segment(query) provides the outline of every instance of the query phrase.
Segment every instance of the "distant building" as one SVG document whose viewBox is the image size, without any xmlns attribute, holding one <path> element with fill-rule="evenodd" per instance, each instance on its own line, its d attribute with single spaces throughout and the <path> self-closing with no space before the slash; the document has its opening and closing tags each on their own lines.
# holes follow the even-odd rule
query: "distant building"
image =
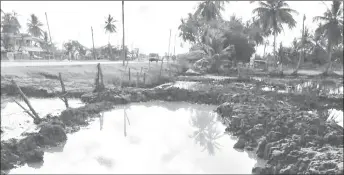
<svg viewBox="0 0 344 175">
<path fill-rule="evenodd" d="M 31 36 L 27 34 L 17 34 L 15 35 L 11 33 L 1 33 L 1 59 L 44 59 L 48 51 L 47 50 L 42 48 L 42 47 L 46 42 L 43 40 L 39 38 Z M 9 58 L 10 56 L 8 56 L 13 54 L 13 58 Z"/>
</svg>

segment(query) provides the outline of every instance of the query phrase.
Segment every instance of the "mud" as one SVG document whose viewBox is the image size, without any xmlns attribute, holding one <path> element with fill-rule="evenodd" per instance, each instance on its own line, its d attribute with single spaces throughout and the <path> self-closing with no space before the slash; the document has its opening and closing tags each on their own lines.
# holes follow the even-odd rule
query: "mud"
<svg viewBox="0 0 344 175">
<path fill-rule="evenodd" d="M 44 151 L 42 150 L 50 147 L 63 146 L 67 140 L 66 133 L 71 133 L 75 132 L 79 130 L 81 126 L 86 126 L 91 119 L 99 116 L 98 114 L 102 111 L 113 109 L 113 104 L 106 102 L 100 102 L 91 104 L 78 108 L 70 108 L 62 112 L 60 116 L 54 116 L 48 115 L 47 117 L 43 118 L 41 123 L 37 126 L 40 132 L 27 134 L 26 138 L 20 139 L 10 139 L 10 140 L 1 142 L 1 171 L 6 171 L 11 169 L 19 165 L 22 165 L 26 163 L 37 163 L 43 161 Z"/>
<path fill-rule="evenodd" d="M 268 160 L 267 164 L 264 168 L 257 167 L 252 169 L 252 173 L 259 174 L 282 173 L 313 173 L 320 173 L 343 174 L 343 128 L 337 124 L 327 120 L 326 116 L 321 112 L 323 108 L 338 107 L 343 103 L 342 98 L 335 100 L 312 94 L 305 94 L 304 96 L 288 94 L 278 94 L 274 92 L 265 92 L 245 86 L 232 85 L 232 86 L 210 88 L 204 91 L 198 91 L 169 86 L 161 88 L 144 89 L 140 88 L 108 89 L 99 93 L 80 93 L 81 100 L 89 105 L 80 108 L 64 110 L 59 117 L 48 117 L 40 126 L 40 131 L 20 140 L 12 140 L 1 144 L 1 170 L 7 170 L 24 163 L 43 161 L 43 147 L 63 144 L 66 140 L 66 133 L 79 131 L 80 126 L 86 126 L 91 119 L 99 116 L 99 112 L 111 109 L 116 105 L 134 102 L 144 102 L 152 100 L 175 101 L 219 105 L 216 111 L 222 116 L 223 122 L 228 126 L 226 131 L 230 134 L 238 137 L 238 141 L 233 147 L 237 149 L 254 150 L 258 157 Z M 233 80 L 237 83 L 242 82 L 248 83 L 252 80 Z M 313 109 L 317 109 L 318 113 L 308 113 Z M 6 89 L 7 95 L 10 89 Z"/>
</svg>

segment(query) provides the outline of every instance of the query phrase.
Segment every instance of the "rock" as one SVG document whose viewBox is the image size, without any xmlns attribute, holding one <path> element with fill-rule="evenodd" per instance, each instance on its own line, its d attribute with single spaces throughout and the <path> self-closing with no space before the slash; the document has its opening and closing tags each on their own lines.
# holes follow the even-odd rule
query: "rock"
<svg viewBox="0 0 344 175">
<path fill-rule="evenodd" d="M 282 174 L 296 174 L 296 169 L 295 165 L 289 165 L 285 168 L 280 170 L 279 173 Z"/>
<path fill-rule="evenodd" d="M 259 158 L 263 158 L 264 157 L 264 153 L 265 147 L 267 143 L 266 137 L 263 137 L 259 142 L 258 147 L 256 153 Z"/>
<path fill-rule="evenodd" d="M 254 138 L 258 138 L 264 135 L 265 129 L 264 129 L 262 124 L 258 124 L 256 125 L 251 129 L 248 130 L 245 134 L 246 134 Z"/>
<path fill-rule="evenodd" d="M 35 163 L 43 161 L 44 152 L 40 150 L 36 150 L 35 148 L 35 150 L 24 152 L 24 156 L 27 163 Z"/>
<path fill-rule="evenodd" d="M 239 116 L 232 116 L 230 120 L 231 122 L 231 126 L 234 127 L 239 128 L 241 124 L 242 118 Z"/>
<path fill-rule="evenodd" d="M 239 149 L 244 149 L 245 147 L 245 146 L 247 139 L 246 137 L 241 135 L 240 137 L 239 135 L 239 138 L 237 142 L 234 146 L 234 148 Z"/>
<path fill-rule="evenodd" d="M 267 134 L 267 139 L 271 142 L 277 141 L 283 138 L 283 134 L 279 132 L 271 131 Z"/>
<path fill-rule="evenodd" d="M 252 174 L 264 174 L 264 168 L 262 167 L 254 167 L 252 170 Z"/>
<path fill-rule="evenodd" d="M 230 117 L 232 113 L 233 109 L 232 104 L 227 102 L 224 103 L 217 107 L 216 112 L 222 116 L 223 117 Z"/>
<path fill-rule="evenodd" d="M 342 145 L 343 143 L 343 135 L 342 135 L 335 131 L 332 131 L 328 133 L 324 136 L 324 140 L 327 144 L 328 143 L 332 145 L 337 145 L 335 146 Z"/>
<path fill-rule="evenodd" d="M 282 159 L 284 156 L 283 152 L 279 150 L 273 150 L 270 157 L 270 160 L 275 161 L 282 160 Z"/>
<path fill-rule="evenodd" d="M 43 143 L 40 143 L 43 145 L 56 146 L 61 143 L 65 142 L 67 140 L 67 136 L 64 130 L 61 126 L 57 125 L 51 125 L 47 124 L 47 125 L 42 126 L 39 132 L 43 137 Z"/>
</svg>

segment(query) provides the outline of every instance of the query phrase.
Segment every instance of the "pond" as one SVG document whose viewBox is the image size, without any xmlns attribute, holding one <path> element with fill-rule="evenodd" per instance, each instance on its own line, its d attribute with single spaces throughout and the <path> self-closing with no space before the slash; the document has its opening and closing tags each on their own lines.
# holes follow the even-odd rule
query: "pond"
<svg viewBox="0 0 344 175">
<path fill-rule="evenodd" d="M 116 107 L 116 109 L 103 113 L 102 117 L 95 119 L 88 126 L 73 134 L 68 134 L 68 138 L 67 142 L 63 148 L 56 148 L 52 151 L 46 152 L 44 156 L 44 163 L 36 165 L 25 165 L 11 171 L 10 174 L 27 173 L 41 174 L 46 173 L 122 173 L 202 173 L 251 174 L 251 171 L 254 166 L 262 166 L 265 162 L 256 158 L 254 153 L 250 153 L 233 149 L 236 139 L 224 133 L 225 127 L 221 122 L 217 120 L 217 115 L 213 111 L 217 106 L 191 104 L 182 102 L 166 102 L 154 101 L 156 102 L 136 103 Z M 127 120 L 123 117 L 128 116 Z"/>
<path fill-rule="evenodd" d="M 8 102 L 2 102 L 1 117 L 1 125 L 3 133 L 1 135 L 1 140 L 7 140 L 11 138 L 20 138 L 22 133 L 27 132 L 36 132 L 36 126 L 33 122 L 33 119 L 29 115 L 24 112 L 22 108 L 18 106 L 15 102 L 8 100 Z M 61 112 L 66 109 L 65 105 L 63 101 L 57 98 L 44 98 L 46 99 L 38 98 L 30 98 L 29 100 L 32 106 L 40 117 L 44 117 L 50 113 L 54 115 L 58 115 Z M 85 105 L 78 99 L 68 99 L 69 106 L 75 108 Z M 18 101 L 20 104 L 28 109 L 24 101 Z"/>
</svg>

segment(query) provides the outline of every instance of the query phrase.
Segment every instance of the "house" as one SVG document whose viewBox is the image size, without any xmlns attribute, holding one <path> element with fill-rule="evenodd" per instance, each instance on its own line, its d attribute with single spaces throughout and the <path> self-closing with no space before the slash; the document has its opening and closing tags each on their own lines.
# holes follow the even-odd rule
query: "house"
<svg viewBox="0 0 344 175">
<path fill-rule="evenodd" d="M 11 59 L 6 55 L 13 55 L 7 53 L 13 53 L 14 57 L 13 59 L 42 59 L 48 55 L 46 54 L 49 54 L 47 50 L 42 48 L 46 42 L 43 40 L 39 38 L 31 36 L 27 34 L 15 34 L 17 35 L 10 33 L 1 33 L 1 51 L 2 53 L 1 58 L 4 59 Z"/>
</svg>

